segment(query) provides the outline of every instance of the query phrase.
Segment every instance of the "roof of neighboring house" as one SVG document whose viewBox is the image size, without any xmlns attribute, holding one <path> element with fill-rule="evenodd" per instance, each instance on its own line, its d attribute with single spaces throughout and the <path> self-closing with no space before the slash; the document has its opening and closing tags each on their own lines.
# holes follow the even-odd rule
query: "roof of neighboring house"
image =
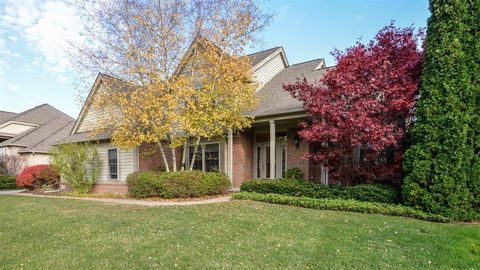
<svg viewBox="0 0 480 270">
<path fill-rule="evenodd" d="M 248 55 L 252 63 L 252 66 L 255 66 L 270 55 L 277 50 L 281 48 L 279 45 L 278 47 L 276 47 L 268 49 L 254 53 Z"/>
<path fill-rule="evenodd" d="M 74 123 L 74 119 L 48 104 L 43 104 L 18 114 L 7 121 L 27 123 L 38 125 L 22 133 L 15 135 L 14 137 L 0 143 L 0 147 L 11 146 L 16 146 L 25 147 L 19 153 L 39 152 L 43 153 L 47 153 L 53 142 L 57 141 L 66 137 L 69 133 Z"/>
<path fill-rule="evenodd" d="M 260 100 L 257 106 L 250 114 L 257 117 L 279 114 L 303 111 L 303 107 L 301 102 L 295 99 L 287 92 L 283 89 L 283 85 L 296 82 L 299 79 L 307 78 L 306 79 L 312 82 L 320 79 L 328 69 L 324 67 L 324 59 L 317 59 L 292 65 L 283 70 L 261 88 L 257 93 Z"/>
<path fill-rule="evenodd" d="M 7 121 L 17 115 L 17 113 L 4 111 L 0 111 L 0 124 L 1 124 Z"/>
</svg>

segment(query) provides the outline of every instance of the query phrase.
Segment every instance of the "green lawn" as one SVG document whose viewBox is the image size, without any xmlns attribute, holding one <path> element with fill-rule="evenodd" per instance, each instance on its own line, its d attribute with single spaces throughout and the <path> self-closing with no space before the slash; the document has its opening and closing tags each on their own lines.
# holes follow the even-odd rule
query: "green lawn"
<svg viewBox="0 0 480 270">
<path fill-rule="evenodd" d="M 74 200 L 9 196 L 2 195 L 0 201 L 0 268 L 31 269 L 64 269 L 68 268 L 89 269 L 121 268 L 204 269 L 220 268 L 227 269 L 291 269 L 388 268 L 417 269 L 421 268 L 442 269 L 454 268 L 477 269 L 480 265 L 480 225 L 447 224 L 433 223 L 398 217 L 326 211 L 243 201 L 212 205 L 165 207 L 147 207 L 109 204 Z"/>
</svg>

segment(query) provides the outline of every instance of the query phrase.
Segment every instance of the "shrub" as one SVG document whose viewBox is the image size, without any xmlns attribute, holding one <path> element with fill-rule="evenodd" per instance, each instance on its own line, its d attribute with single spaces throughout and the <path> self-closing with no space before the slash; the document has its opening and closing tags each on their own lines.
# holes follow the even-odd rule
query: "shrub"
<svg viewBox="0 0 480 270">
<path fill-rule="evenodd" d="M 404 203 L 430 212 L 444 215 L 456 219 L 465 219 L 480 215 L 480 112 L 479 54 L 480 42 L 478 36 L 479 1 L 453 1 L 449 3 L 438 1 L 430 1 L 431 16 L 428 22 L 426 45 L 426 52 L 421 78 L 420 96 L 415 111 L 416 115 L 412 133 L 412 144 L 405 154 L 403 166 L 405 177 L 403 187 Z"/>
<path fill-rule="evenodd" d="M 261 193 L 271 193 L 302 197 L 321 198 L 331 198 L 354 199 L 362 201 L 389 203 L 396 203 L 399 199 L 398 191 L 393 187 L 377 184 L 364 184 L 356 186 L 347 187 L 329 186 L 307 182 L 302 180 L 282 179 L 272 180 L 261 179 L 244 182 L 241 187 L 241 191 Z"/>
<path fill-rule="evenodd" d="M 17 188 L 16 183 L 16 177 L 13 175 L 0 175 L 0 190 L 3 189 L 15 189 Z"/>
<path fill-rule="evenodd" d="M 303 172 L 297 167 L 291 167 L 293 168 L 289 168 L 285 173 L 285 178 L 294 179 L 303 179 Z"/>
<path fill-rule="evenodd" d="M 20 174 L 16 176 L 16 185 L 19 187 L 23 187 L 32 190 L 40 189 L 42 186 L 47 185 L 53 188 L 58 188 L 60 179 L 60 177 L 58 173 L 52 166 L 48 165 L 34 165 L 36 166 L 31 166 L 24 168 Z"/>
<path fill-rule="evenodd" d="M 101 164 L 97 151 L 93 145 L 89 143 L 69 143 L 53 147 L 50 152 L 52 165 L 56 168 L 62 177 L 62 179 L 71 184 L 72 190 L 76 193 L 83 194 L 91 191 Z"/>
<path fill-rule="evenodd" d="M 442 216 L 434 214 L 430 214 L 407 206 L 370 202 L 364 202 L 352 200 L 332 199 L 319 199 L 304 197 L 297 197 L 275 194 L 265 194 L 255 193 L 241 192 L 233 195 L 233 199 L 244 200 L 249 200 L 265 202 L 284 205 L 289 205 L 322 210 L 328 210 L 343 211 L 365 213 L 409 217 L 423 220 L 441 222 L 449 222 L 450 220 Z"/>
<path fill-rule="evenodd" d="M 130 196 L 136 198 L 156 197 L 169 198 L 192 197 L 225 193 L 230 185 L 228 178 L 223 174 L 215 172 L 187 171 L 182 172 L 139 172 L 131 174 L 126 178 Z"/>
</svg>

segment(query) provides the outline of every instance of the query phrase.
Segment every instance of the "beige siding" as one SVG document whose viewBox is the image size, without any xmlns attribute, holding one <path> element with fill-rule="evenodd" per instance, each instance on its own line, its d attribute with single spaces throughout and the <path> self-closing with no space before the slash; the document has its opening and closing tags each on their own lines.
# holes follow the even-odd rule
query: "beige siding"
<svg viewBox="0 0 480 270">
<path fill-rule="evenodd" d="M 282 58 L 281 54 L 279 53 L 259 68 L 254 72 L 254 77 L 257 81 L 259 84 L 259 88 L 260 88 L 265 84 L 272 79 L 285 68 L 285 65 Z"/>
<path fill-rule="evenodd" d="M 118 152 L 119 180 L 113 180 L 109 179 L 108 168 L 108 155 L 107 157 L 108 149 L 117 148 L 108 143 L 101 143 L 96 145 L 97 150 L 101 161 L 102 162 L 101 169 L 97 178 L 97 182 L 125 182 L 128 174 L 132 173 L 138 170 L 138 157 L 136 149 L 130 149 L 126 150 L 118 148 Z"/>
<path fill-rule="evenodd" d="M 95 108 L 95 106 L 90 105 L 84 112 L 77 129 L 75 133 L 79 133 L 86 132 L 94 130 L 97 126 L 98 125 L 102 125 L 107 123 L 108 118 L 101 118 L 104 117 L 108 117 L 107 113 L 109 113 L 110 112 L 106 110 L 108 109 L 103 110 L 99 110 Z M 98 92 L 105 91 L 105 87 L 102 85 L 100 85 L 97 91 Z M 120 113 L 119 110 L 118 113 Z M 95 97 L 94 95 L 93 98 Z"/>
</svg>

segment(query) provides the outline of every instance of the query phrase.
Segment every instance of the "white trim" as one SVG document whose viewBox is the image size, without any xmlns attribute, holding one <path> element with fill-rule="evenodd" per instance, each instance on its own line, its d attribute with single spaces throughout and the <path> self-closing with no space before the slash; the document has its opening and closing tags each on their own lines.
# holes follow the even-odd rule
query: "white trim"
<svg viewBox="0 0 480 270">
<path fill-rule="evenodd" d="M 234 130 L 230 129 L 228 131 L 228 139 L 227 154 L 228 164 L 227 169 L 227 173 L 230 179 L 232 187 L 233 187 L 233 131 Z"/>
<path fill-rule="evenodd" d="M 103 74 L 99 73 L 96 78 L 85 101 L 74 125 L 70 133 L 70 136 L 76 134 L 81 122 L 82 122 L 84 115 L 88 110 L 90 106 L 89 101 L 90 103 L 90 99 L 92 99 L 96 91 L 100 85 Z"/>
<path fill-rule="evenodd" d="M 7 122 L 0 124 L 0 128 L 6 127 L 7 126 L 11 124 L 15 124 L 27 126 L 34 127 L 38 127 L 39 125 L 31 123 L 15 121 L 7 121 Z M 13 134 L 11 135 L 15 135 L 17 134 Z"/>
<path fill-rule="evenodd" d="M 273 120 L 269 121 L 270 131 L 269 129 L 270 141 L 270 178 L 275 180 L 276 176 L 276 139 L 275 122 L 276 121 Z"/>
<path fill-rule="evenodd" d="M 296 114 L 283 116 L 274 116 L 260 119 L 256 119 L 255 118 L 254 123 L 260 123 L 273 121 L 280 120 L 285 120 L 299 118 L 307 117 L 308 115 L 304 112 Z"/>
<path fill-rule="evenodd" d="M 284 68 L 290 67 L 284 51 L 283 47 L 280 47 L 254 66 L 252 68 L 252 72 L 254 72 L 260 68 L 272 59 L 278 54 L 280 53 L 281 54 L 284 65 Z"/>
</svg>

